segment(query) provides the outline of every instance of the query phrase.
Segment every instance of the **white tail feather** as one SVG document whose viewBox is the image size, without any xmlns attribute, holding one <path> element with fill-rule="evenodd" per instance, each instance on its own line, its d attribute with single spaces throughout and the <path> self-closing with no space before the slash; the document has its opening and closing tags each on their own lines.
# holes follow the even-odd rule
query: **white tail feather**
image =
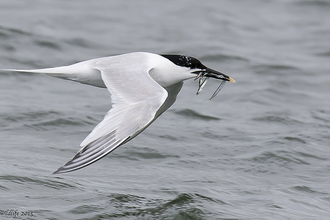
<svg viewBox="0 0 330 220">
<path fill-rule="evenodd" d="M 55 77 L 74 81 L 99 87 L 105 87 L 104 83 L 101 77 L 100 71 L 96 69 L 92 68 L 85 62 L 82 62 L 71 65 L 51 68 L 37 69 L 28 70 L 16 69 L 3 69 L 3 71 L 21 72 L 28 73 L 42 73 Z"/>
</svg>

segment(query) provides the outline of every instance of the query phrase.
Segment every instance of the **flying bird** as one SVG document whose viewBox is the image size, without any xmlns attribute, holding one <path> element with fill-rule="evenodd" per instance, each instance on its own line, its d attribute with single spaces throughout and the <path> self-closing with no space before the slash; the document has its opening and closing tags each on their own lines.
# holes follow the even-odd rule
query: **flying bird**
<svg viewBox="0 0 330 220">
<path fill-rule="evenodd" d="M 83 168 L 93 163 L 102 158 L 120 146 L 126 143 L 138 135 L 154 121 L 175 102 L 177 96 L 183 85 L 183 81 L 191 78 L 198 79 L 199 85 L 197 92 L 199 94 L 209 78 L 217 79 L 221 81 L 220 85 L 211 97 L 210 100 L 215 97 L 227 81 L 236 82 L 232 78 L 222 73 L 207 67 L 201 63 L 198 59 L 188 56 L 180 55 L 161 55 L 144 52 L 131 53 L 88 60 L 71 65 L 51 68 L 28 70 L 7 69 L 7 71 L 43 73 L 51 76 L 74 81 L 98 87 L 106 88 L 111 95 L 112 107 L 106 114 L 104 118 L 80 144 L 81 148 L 74 157 L 65 164 L 56 170 L 53 174 L 65 173 Z"/>
</svg>

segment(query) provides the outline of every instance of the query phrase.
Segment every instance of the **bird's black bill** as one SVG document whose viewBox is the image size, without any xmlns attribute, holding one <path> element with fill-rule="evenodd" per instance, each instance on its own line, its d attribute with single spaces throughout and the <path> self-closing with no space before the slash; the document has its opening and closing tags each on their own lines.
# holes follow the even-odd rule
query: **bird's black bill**
<svg viewBox="0 0 330 220">
<path fill-rule="evenodd" d="M 208 68 L 207 67 L 204 73 L 204 76 L 207 77 L 209 77 L 222 80 L 229 81 L 235 83 L 236 81 L 232 78 L 218 71 Z"/>
</svg>

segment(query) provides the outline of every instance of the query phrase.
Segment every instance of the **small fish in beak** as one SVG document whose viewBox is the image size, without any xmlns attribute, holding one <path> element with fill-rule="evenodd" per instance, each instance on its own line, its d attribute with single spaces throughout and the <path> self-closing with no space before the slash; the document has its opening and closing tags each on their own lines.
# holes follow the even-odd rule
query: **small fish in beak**
<svg viewBox="0 0 330 220">
<path fill-rule="evenodd" d="M 232 78 L 224 74 L 214 70 L 207 68 L 206 71 L 203 71 L 199 72 L 195 79 L 195 80 L 199 79 L 199 86 L 196 95 L 197 95 L 200 93 L 210 77 L 218 79 L 222 80 L 219 86 L 208 101 L 212 100 L 215 96 L 219 93 L 226 83 L 228 81 L 235 83 L 236 81 Z"/>
<path fill-rule="evenodd" d="M 208 101 L 212 101 L 210 100 L 213 99 L 220 91 L 224 86 L 226 82 L 224 79 L 220 84 L 219 86 Z"/>
<path fill-rule="evenodd" d="M 206 84 L 209 78 L 210 77 L 203 77 L 199 78 L 199 87 L 196 94 L 197 95 L 201 92 L 203 88 Z"/>
</svg>

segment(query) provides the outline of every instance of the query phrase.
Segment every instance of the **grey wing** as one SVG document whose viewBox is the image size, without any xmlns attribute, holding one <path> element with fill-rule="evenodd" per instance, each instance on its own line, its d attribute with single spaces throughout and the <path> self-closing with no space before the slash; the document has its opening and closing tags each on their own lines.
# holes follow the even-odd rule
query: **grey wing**
<svg viewBox="0 0 330 220">
<path fill-rule="evenodd" d="M 104 118 L 85 139 L 81 144 L 81 149 L 71 160 L 53 173 L 63 173 L 73 171 L 89 165 L 105 156 L 121 145 L 131 139 L 142 131 L 153 122 L 158 111 L 165 101 L 168 95 L 165 89 L 164 89 L 150 77 L 149 72 L 150 69 L 146 66 L 142 66 L 138 68 L 129 66 L 120 64 L 114 65 L 110 68 L 105 65 L 107 61 L 103 61 L 96 64 L 93 68 L 98 69 L 101 73 L 102 78 L 109 92 L 110 92 L 113 105 Z"/>
</svg>

